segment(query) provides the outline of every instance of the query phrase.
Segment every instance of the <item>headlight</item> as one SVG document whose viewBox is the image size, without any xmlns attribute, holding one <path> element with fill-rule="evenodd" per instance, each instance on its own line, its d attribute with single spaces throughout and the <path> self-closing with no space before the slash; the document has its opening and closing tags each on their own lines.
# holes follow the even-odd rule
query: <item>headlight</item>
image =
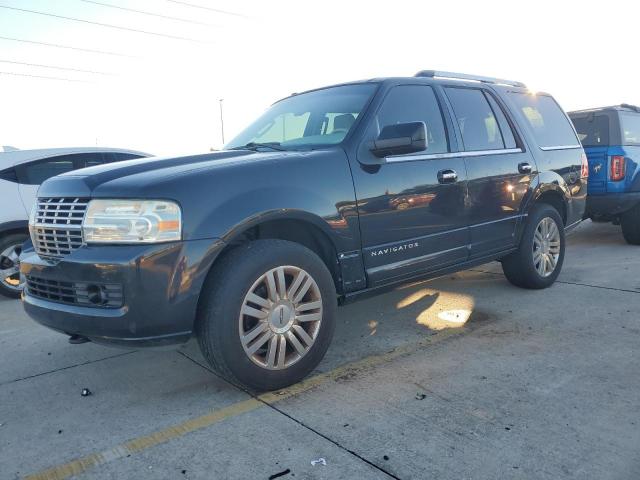
<svg viewBox="0 0 640 480">
<path fill-rule="evenodd" d="M 123 244 L 140 243 L 155 243 L 181 240 L 181 209 L 175 202 L 155 200 L 90 200 L 82 226 L 84 241 L 88 243 L 119 243 Z"/>
</svg>

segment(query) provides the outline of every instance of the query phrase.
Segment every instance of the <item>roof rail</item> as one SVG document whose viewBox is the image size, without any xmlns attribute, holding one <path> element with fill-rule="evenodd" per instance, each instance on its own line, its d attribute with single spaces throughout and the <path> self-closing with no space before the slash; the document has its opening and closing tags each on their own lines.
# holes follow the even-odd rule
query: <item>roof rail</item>
<svg viewBox="0 0 640 480">
<path fill-rule="evenodd" d="M 432 78 L 436 77 L 445 78 L 476 81 L 484 83 L 497 84 L 501 84 L 515 87 L 526 88 L 525 84 L 521 82 L 489 77 L 443 71 L 429 70 L 421 70 L 414 77 L 428 77 Z"/>
<path fill-rule="evenodd" d="M 621 106 L 619 107 L 624 108 L 632 110 L 635 112 L 640 113 L 640 107 L 633 105 L 625 103 L 623 103 L 619 105 Z"/>
</svg>

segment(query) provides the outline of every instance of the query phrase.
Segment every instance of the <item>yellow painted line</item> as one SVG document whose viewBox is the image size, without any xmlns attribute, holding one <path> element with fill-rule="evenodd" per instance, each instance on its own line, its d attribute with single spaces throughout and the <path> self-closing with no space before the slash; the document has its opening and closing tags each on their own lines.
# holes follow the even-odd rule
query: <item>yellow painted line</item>
<svg viewBox="0 0 640 480">
<path fill-rule="evenodd" d="M 462 327 L 457 329 L 444 330 L 416 342 L 405 345 L 384 353 L 367 357 L 361 360 L 346 364 L 328 372 L 316 375 L 283 390 L 262 394 L 255 398 L 251 398 L 153 433 L 130 440 L 104 451 L 88 455 L 25 477 L 25 480 L 63 480 L 85 472 L 96 466 L 143 451 L 198 430 L 200 430 L 222 421 L 254 410 L 267 404 L 271 405 L 288 398 L 298 395 L 318 386 L 347 374 L 354 374 L 417 351 L 426 346 L 464 332 L 466 328 Z"/>
</svg>

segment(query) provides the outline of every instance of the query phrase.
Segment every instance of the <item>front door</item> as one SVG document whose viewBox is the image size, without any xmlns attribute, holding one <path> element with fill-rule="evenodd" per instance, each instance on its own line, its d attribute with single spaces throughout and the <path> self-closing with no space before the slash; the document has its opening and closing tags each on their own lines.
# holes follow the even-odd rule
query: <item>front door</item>
<svg viewBox="0 0 640 480">
<path fill-rule="evenodd" d="M 434 271 L 452 264 L 465 261 L 468 255 L 467 246 L 469 238 L 464 219 L 466 180 L 464 159 L 450 154 L 450 144 L 440 102 L 431 86 L 424 85 L 399 85 L 390 89 L 367 130 L 358 151 L 358 162 L 353 162 L 353 172 L 360 223 L 364 262 L 370 287 L 390 280 L 406 278 L 429 271 Z M 424 152 L 378 159 L 369 150 L 370 144 L 385 126 L 394 124 L 421 121 L 427 126 L 428 148 Z"/>
</svg>

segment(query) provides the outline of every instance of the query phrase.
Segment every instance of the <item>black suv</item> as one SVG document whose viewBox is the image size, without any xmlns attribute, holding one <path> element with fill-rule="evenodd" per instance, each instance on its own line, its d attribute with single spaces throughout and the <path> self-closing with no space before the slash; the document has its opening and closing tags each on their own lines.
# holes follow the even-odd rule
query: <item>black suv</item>
<svg viewBox="0 0 640 480">
<path fill-rule="evenodd" d="M 257 389 L 277 389 L 302 379 L 321 361 L 333 336 L 337 305 L 411 280 L 438 276 L 499 259 L 510 282 L 525 288 L 546 288 L 555 281 L 563 264 L 566 232 L 580 222 L 585 208 L 587 168 L 583 150 L 568 117 L 549 94 L 531 94 L 520 82 L 425 70 L 410 78 L 373 79 L 313 90 L 282 99 L 226 146 L 225 151 L 181 158 L 145 159 L 86 169 L 51 178 L 42 185 L 30 221 L 32 246 L 23 253 L 21 270 L 25 277 L 24 308 L 33 319 L 55 330 L 97 342 L 137 346 L 186 342 L 194 333 L 207 360 L 227 378 Z"/>
</svg>

